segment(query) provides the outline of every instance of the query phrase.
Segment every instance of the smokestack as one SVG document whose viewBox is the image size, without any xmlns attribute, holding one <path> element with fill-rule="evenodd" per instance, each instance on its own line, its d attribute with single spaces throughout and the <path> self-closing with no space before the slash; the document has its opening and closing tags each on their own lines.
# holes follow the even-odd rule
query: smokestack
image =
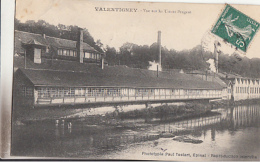
<svg viewBox="0 0 260 162">
<path fill-rule="evenodd" d="M 101 64 L 101 68 L 104 69 L 104 57 L 102 55 Z"/>
<path fill-rule="evenodd" d="M 161 31 L 158 31 L 158 42 L 159 56 L 159 63 L 158 61 L 160 68 L 161 66 Z"/>
<path fill-rule="evenodd" d="M 159 77 L 159 67 L 158 66 L 160 65 L 157 65 L 157 77 Z"/>
<path fill-rule="evenodd" d="M 83 51 L 83 29 L 82 28 L 78 28 L 78 33 L 77 46 L 76 44 L 77 48 L 77 60 L 81 63 L 83 63 L 84 52 Z"/>
</svg>

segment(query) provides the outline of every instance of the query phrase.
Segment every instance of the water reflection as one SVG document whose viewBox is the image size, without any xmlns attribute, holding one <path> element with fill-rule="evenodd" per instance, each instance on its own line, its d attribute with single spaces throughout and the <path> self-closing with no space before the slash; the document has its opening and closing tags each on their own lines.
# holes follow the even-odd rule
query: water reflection
<svg viewBox="0 0 260 162">
<path fill-rule="evenodd" d="M 241 127 L 257 126 L 258 128 L 259 124 L 259 107 L 257 106 L 238 106 L 238 107 L 230 109 L 227 114 L 226 122 L 228 125 L 230 129 L 235 130 Z"/>
<path fill-rule="evenodd" d="M 238 130 L 243 129 L 242 133 L 246 133 L 253 134 L 255 131 L 250 132 L 251 129 L 244 129 L 247 128 L 253 127 L 259 131 L 259 110 L 260 106 L 256 105 L 250 105 L 246 106 L 239 106 L 227 109 L 218 109 L 219 115 L 197 118 L 186 120 L 173 122 L 169 122 L 161 124 L 153 124 L 147 127 L 137 128 L 133 127 L 128 129 L 111 126 L 91 125 L 81 122 L 72 121 L 72 127 L 67 127 L 68 122 L 62 122 L 61 124 L 43 123 L 33 124 L 25 126 L 17 126 L 13 128 L 12 145 L 12 155 L 33 156 L 74 157 L 97 158 L 102 158 L 104 154 L 112 154 L 116 151 L 121 151 L 127 148 L 126 145 L 137 145 L 144 144 L 143 148 L 148 147 L 145 142 L 150 141 L 153 143 L 149 145 L 155 148 L 158 144 L 159 134 L 162 132 L 170 132 L 177 136 L 188 135 L 195 138 L 205 140 L 210 136 L 210 146 L 219 147 L 224 147 L 221 145 L 237 145 L 241 142 L 236 141 L 227 143 L 221 142 L 221 138 L 228 138 L 223 135 L 225 131 L 229 131 L 229 136 L 234 136 Z M 146 122 L 143 120 L 134 120 L 139 122 L 141 121 Z M 206 149 L 202 147 L 201 151 Z M 187 145 L 183 145 L 184 149 Z M 246 148 L 248 146 L 242 146 Z"/>
</svg>

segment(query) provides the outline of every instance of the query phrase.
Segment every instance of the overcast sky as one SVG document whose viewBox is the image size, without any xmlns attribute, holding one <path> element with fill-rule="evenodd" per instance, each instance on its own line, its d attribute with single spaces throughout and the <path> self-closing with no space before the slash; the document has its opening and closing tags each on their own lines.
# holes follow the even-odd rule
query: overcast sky
<svg viewBox="0 0 260 162">
<path fill-rule="evenodd" d="M 59 24 L 59 23 L 67 25 L 76 25 L 85 28 L 87 28 L 95 40 L 100 39 L 103 44 L 118 48 L 124 43 L 129 42 L 141 45 L 150 45 L 157 41 L 157 33 L 160 29 L 162 33 L 162 45 L 168 48 L 177 50 L 190 49 L 201 43 L 203 38 L 203 40 L 208 39 L 206 32 L 211 29 L 221 13 L 221 10 L 224 9 L 224 5 L 220 4 L 192 4 L 170 3 L 154 3 L 122 2 L 98 2 L 82 0 L 17 0 L 16 5 L 16 18 L 23 22 L 27 20 L 37 20 L 41 19 L 55 25 Z M 260 6 L 253 6 L 231 5 L 257 21 L 260 22 Z M 258 32 L 251 44 L 246 54 L 249 58 L 256 57 L 260 57 L 260 32 Z M 137 12 L 96 11 L 95 7 L 108 8 L 126 8 L 137 9 Z M 157 10 L 157 13 L 146 12 L 143 10 Z M 165 13 L 165 10 L 170 11 L 174 11 L 177 13 Z M 180 11 L 187 11 L 187 14 L 180 13 Z M 213 43 L 210 43 L 209 47 L 213 47 Z M 161 9 L 162 13 L 158 13 Z"/>
</svg>

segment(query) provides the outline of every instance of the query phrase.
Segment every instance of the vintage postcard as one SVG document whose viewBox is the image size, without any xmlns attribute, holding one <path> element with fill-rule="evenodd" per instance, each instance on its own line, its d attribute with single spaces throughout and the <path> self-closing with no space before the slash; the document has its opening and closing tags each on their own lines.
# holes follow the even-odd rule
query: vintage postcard
<svg viewBox="0 0 260 162">
<path fill-rule="evenodd" d="M 254 5 L 175 3 L 135 2 L 119 2 L 76 0 L 16 0 L 14 20 L 14 52 L 9 54 L 13 56 L 13 68 L 11 136 L 9 144 L 4 139 L 2 147 L 10 147 L 10 155 L 5 158 L 30 158 L 106 160 L 110 159 L 119 160 L 213 161 L 260 161 L 260 153 L 260 34 L 259 30 L 260 16 L 260 6 Z"/>
</svg>

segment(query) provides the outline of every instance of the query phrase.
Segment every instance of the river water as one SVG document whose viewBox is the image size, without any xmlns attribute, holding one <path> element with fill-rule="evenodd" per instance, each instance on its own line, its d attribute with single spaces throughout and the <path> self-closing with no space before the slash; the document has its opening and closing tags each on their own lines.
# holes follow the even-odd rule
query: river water
<svg viewBox="0 0 260 162">
<path fill-rule="evenodd" d="M 245 106 L 238 106 L 231 108 L 221 108 L 214 110 L 220 113 L 213 116 L 203 117 L 171 122 L 171 121 L 148 124 L 141 127 L 119 127 L 111 126 L 91 125 L 83 121 L 72 121 L 72 127 L 68 129 L 67 123 L 56 125 L 52 123 L 34 123 L 26 125 L 17 126 L 13 126 L 11 150 L 11 155 L 16 156 L 43 157 L 54 158 L 52 157 L 72 158 L 103 159 L 133 159 L 156 160 L 187 160 L 191 161 L 204 160 L 244 160 L 260 160 L 260 105 L 249 105 Z M 194 144 L 189 142 L 172 140 L 174 138 L 162 138 L 157 134 L 161 132 L 169 132 L 178 137 L 204 141 L 201 143 Z M 131 120 L 124 120 L 125 123 L 144 123 L 144 119 L 133 119 Z"/>
</svg>

